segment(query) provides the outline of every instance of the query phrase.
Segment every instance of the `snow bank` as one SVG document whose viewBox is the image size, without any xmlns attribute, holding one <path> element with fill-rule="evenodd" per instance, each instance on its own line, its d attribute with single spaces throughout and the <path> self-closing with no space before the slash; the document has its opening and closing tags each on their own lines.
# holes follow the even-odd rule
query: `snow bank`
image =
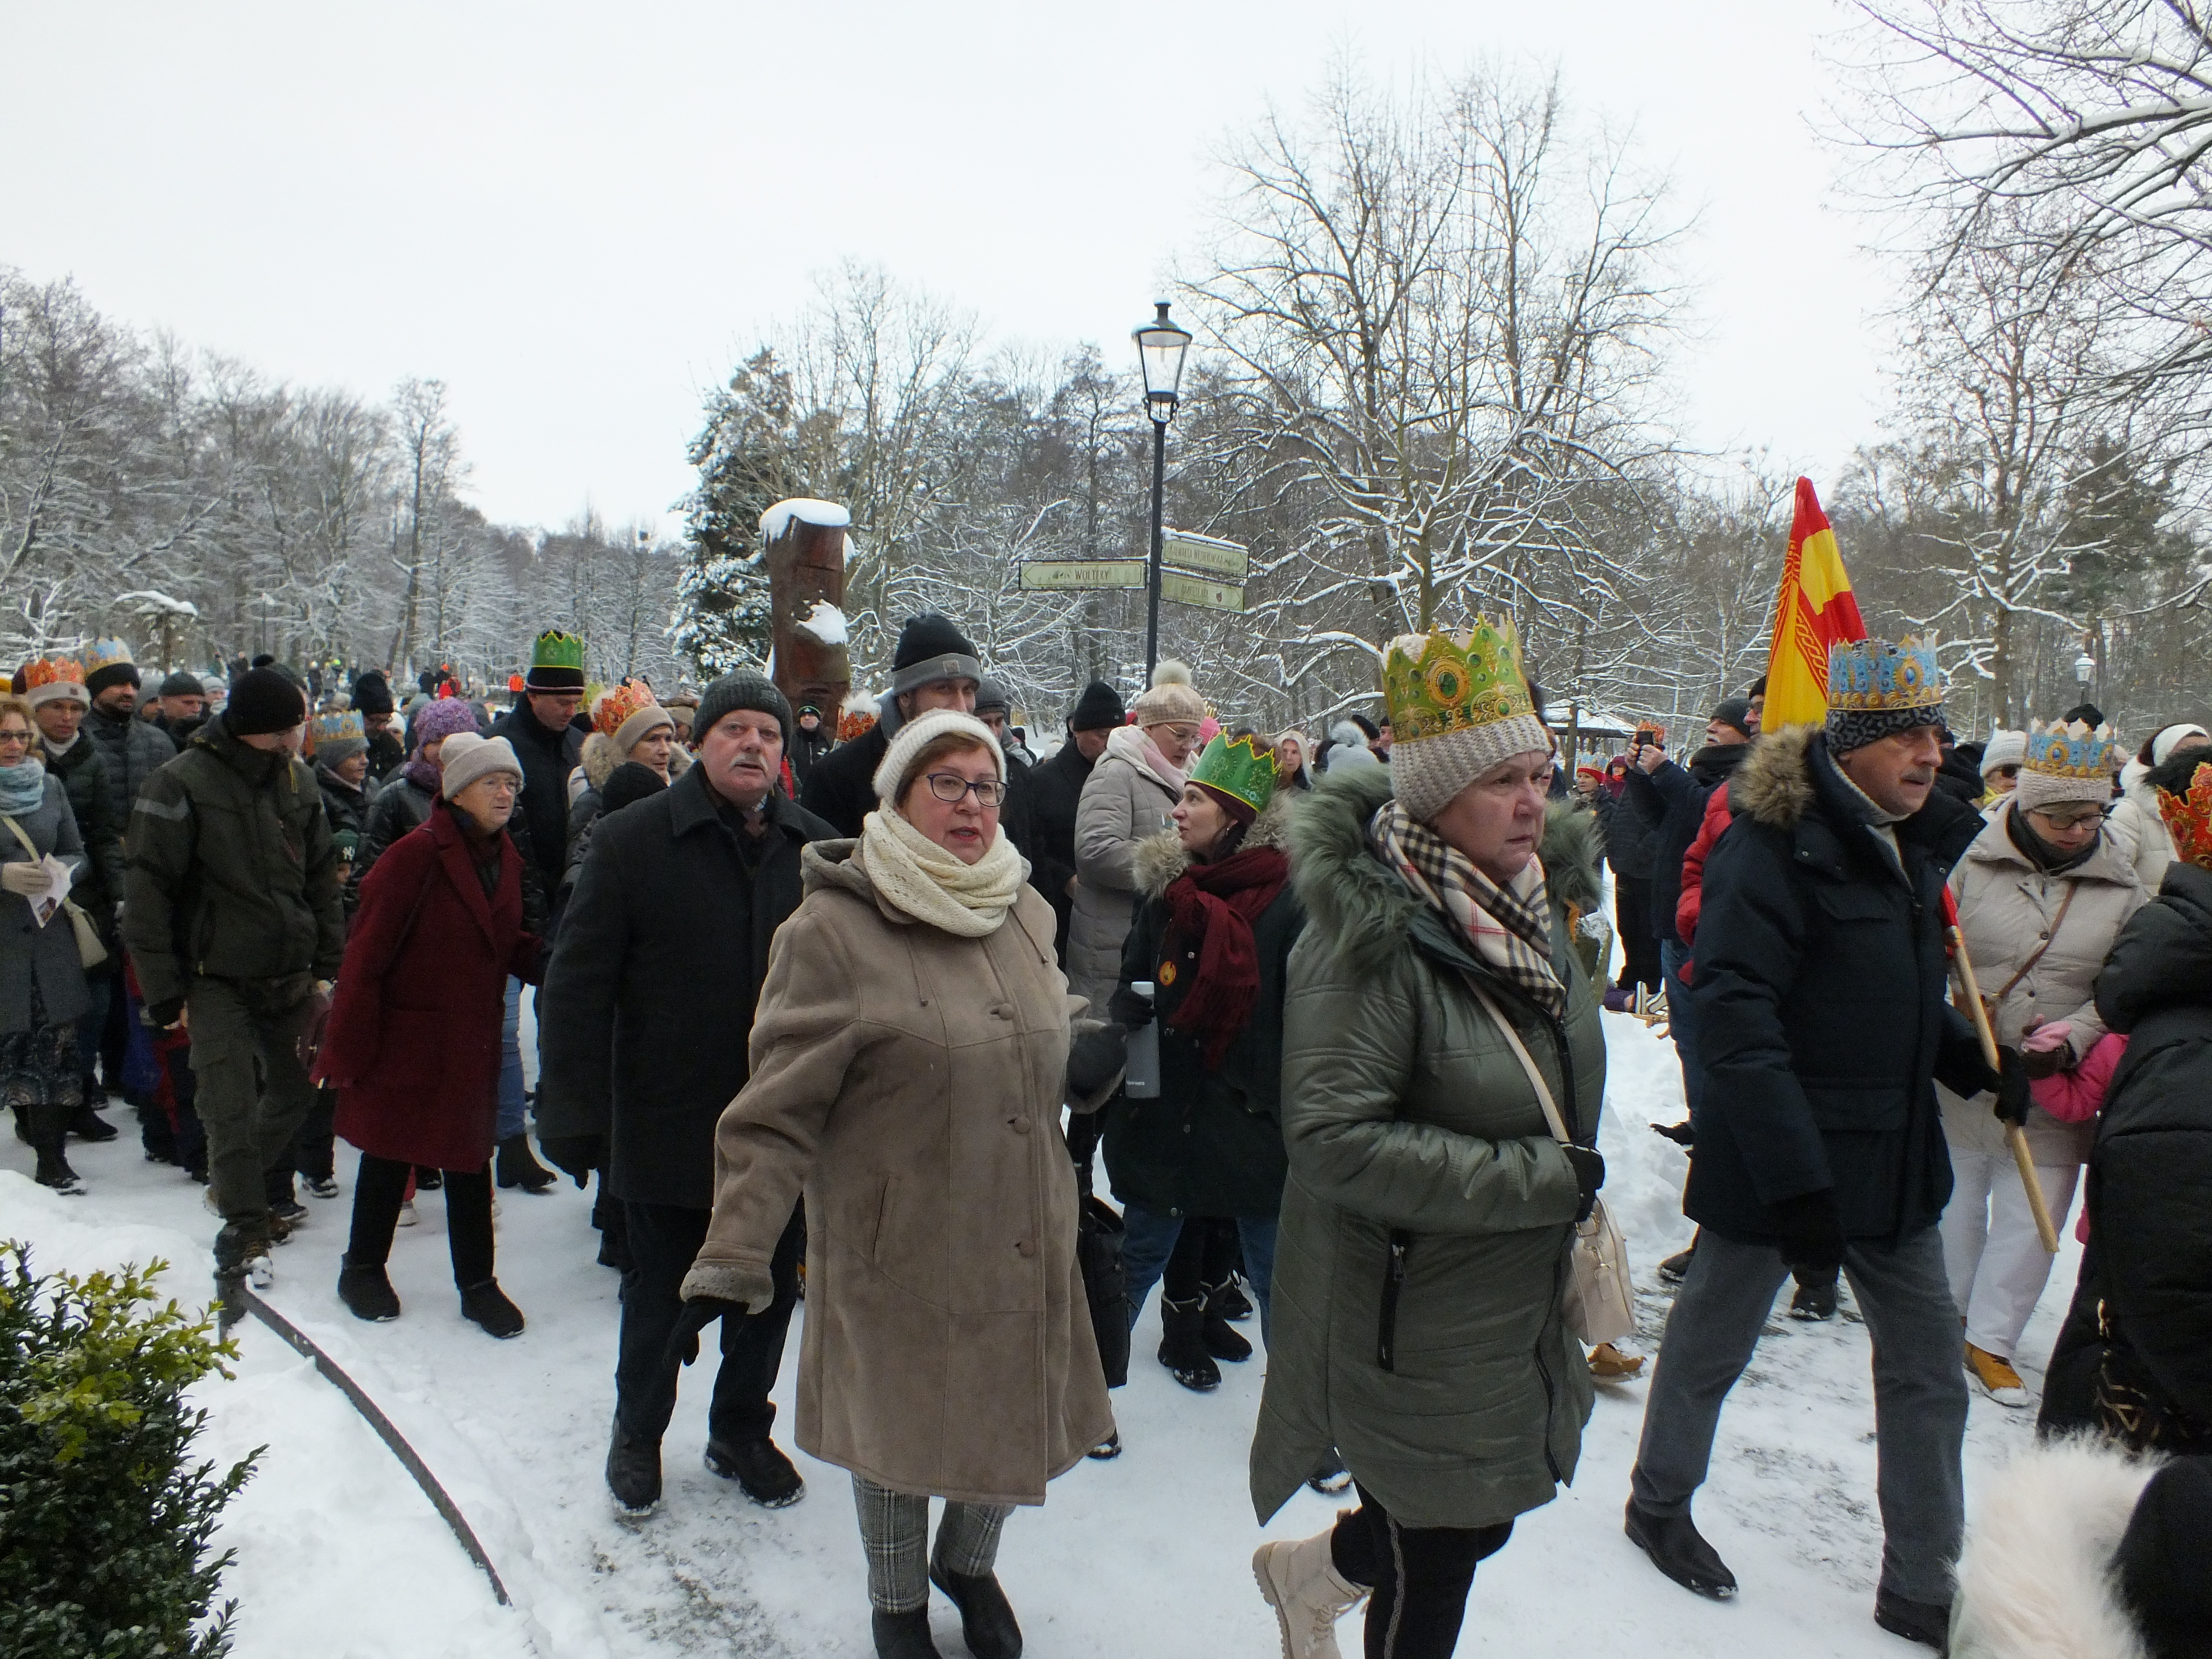
<svg viewBox="0 0 2212 1659">
<path fill-rule="evenodd" d="M 839 646 L 847 644 L 848 640 L 847 620 L 840 610 L 824 601 L 816 600 L 807 615 L 795 624 L 796 628 L 824 646 Z"/>
<path fill-rule="evenodd" d="M 808 498 L 792 498 L 771 506 L 762 514 L 758 522 L 763 542 L 774 542 L 781 538 L 787 532 L 793 520 L 820 527 L 848 527 L 851 522 L 848 509 L 836 504 Z"/>
</svg>

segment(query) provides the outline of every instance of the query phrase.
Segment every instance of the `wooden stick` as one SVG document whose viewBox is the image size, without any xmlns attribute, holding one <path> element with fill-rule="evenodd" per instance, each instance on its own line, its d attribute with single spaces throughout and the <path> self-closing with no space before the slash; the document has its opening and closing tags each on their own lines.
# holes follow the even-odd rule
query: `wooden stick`
<svg viewBox="0 0 2212 1659">
<path fill-rule="evenodd" d="M 2057 1255 L 2060 1246 L 2056 1227 L 2037 1176 L 2024 1128 L 2008 1120 L 2004 1121 L 2005 1138 L 2023 1183 L 2039 1240 L 2048 1255 Z M 1954 925 L 1948 929 L 1961 983 L 1986 1060 L 1993 1072 L 2001 1069 L 2001 1057 L 1960 927 Z"/>
</svg>

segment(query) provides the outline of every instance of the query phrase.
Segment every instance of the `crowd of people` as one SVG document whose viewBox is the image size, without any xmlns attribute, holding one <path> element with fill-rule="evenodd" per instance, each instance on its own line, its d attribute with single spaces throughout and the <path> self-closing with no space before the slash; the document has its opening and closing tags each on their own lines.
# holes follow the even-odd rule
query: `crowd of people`
<svg viewBox="0 0 2212 1659">
<path fill-rule="evenodd" d="M 136 1111 L 144 1154 L 206 1183 L 218 1280 L 268 1282 L 289 1232 L 343 1193 L 337 1141 L 358 1153 L 337 1298 L 366 1322 L 402 1316 L 386 1263 L 417 1192 L 440 1188 L 460 1314 L 500 1339 L 527 1328 L 495 1277 L 495 1194 L 592 1188 L 600 1261 L 622 1274 L 605 1484 L 625 1515 L 652 1513 L 681 1377 L 714 1327 L 706 1467 L 770 1509 L 803 1495 L 769 1397 L 803 1294 L 795 1441 L 851 1475 L 877 1652 L 927 1659 L 932 1586 L 956 1605 L 971 1653 L 1010 1659 L 1024 1639 L 994 1565 L 1004 1525 L 1070 1468 L 1123 1450 L 1110 1400 L 1155 1286 L 1166 1373 L 1199 1394 L 1266 1346 L 1250 1497 L 1263 1523 L 1304 1486 L 1349 1495 L 1334 1527 L 1254 1556 L 1287 1659 L 1333 1659 L 1340 1620 L 1363 1604 L 1370 1659 L 1426 1659 L 1454 1651 L 1478 1565 L 1574 1474 L 1595 1385 L 1643 1374 L 1590 1310 L 1604 1255 L 1604 1008 L 1662 1009 L 1683 1069 L 1692 1246 L 1661 1266 L 1674 1297 L 1655 1360 L 1624 1527 L 1668 1579 L 1718 1598 L 1737 1581 L 1692 1518 L 1723 1407 L 1785 1285 L 1797 1318 L 1833 1318 L 1846 1284 L 1874 1338 L 1883 1628 L 1955 1653 L 2010 1654 L 2005 1551 L 2077 1547 L 2157 1659 L 2201 1650 L 2212 1447 L 2212 733 L 2183 721 L 2126 750 L 2094 708 L 1959 744 L 1933 651 L 1910 640 L 1836 647 L 1825 724 L 1763 731 L 1764 682 L 1715 703 L 1696 751 L 1675 760 L 1656 720 L 1619 756 L 1569 769 L 1509 622 L 1392 641 L 1377 708 L 1333 719 L 1322 740 L 1224 723 L 1186 665 L 1164 662 L 1134 697 L 1094 681 L 1043 755 L 956 620 L 930 613 L 905 623 L 880 696 L 853 710 L 793 706 L 767 677 L 728 673 L 694 694 L 587 685 L 582 642 L 548 630 L 497 714 L 440 670 L 400 703 L 383 672 L 312 676 L 266 659 L 148 685 L 121 641 L 27 663 L 0 703 L 0 1079 L 44 1186 L 82 1194 L 68 1143 L 112 1140 L 112 1096 Z M 1966 1534 L 1961 1449 L 1972 1391 L 2006 1408 L 2037 1404 L 2014 1362 L 2051 1267 L 2033 1199 L 2063 1226 L 2082 1192 L 2083 1266 L 2039 1401 L 2052 1457 L 2113 1459 L 2121 1524 Z M 525 1091 L 523 999 L 534 998 L 538 1088 Z"/>
</svg>

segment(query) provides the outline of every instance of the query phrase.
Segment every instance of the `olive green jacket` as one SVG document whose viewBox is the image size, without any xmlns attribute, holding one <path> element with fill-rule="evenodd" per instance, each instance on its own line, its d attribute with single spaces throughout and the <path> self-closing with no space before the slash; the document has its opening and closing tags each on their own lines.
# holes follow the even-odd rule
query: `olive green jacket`
<svg viewBox="0 0 2212 1659">
<path fill-rule="evenodd" d="M 345 945 L 337 854 L 313 770 L 303 762 L 242 744 L 219 714 L 196 734 L 183 753 L 149 775 L 133 805 L 126 840 L 125 908 L 122 931 L 148 1007 L 183 998 L 191 976 L 264 981 L 305 975 L 335 980 Z"/>
<path fill-rule="evenodd" d="M 1364 769 L 1322 781 L 1293 821 L 1293 877 L 1310 921 L 1289 962 L 1282 1109 L 1290 1163 L 1273 1268 L 1270 1363 L 1249 1470 L 1255 1510 L 1264 1522 L 1336 1449 L 1358 1483 L 1405 1526 L 1472 1528 L 1498 1523 L 1547 1502 L 1573 1472 L 1593 1399 L 1587 1365 L 1560 1313 L 1577 1185 L 1518 1060 L 1466 982 L 1478 975 L 1522 1036 L 1578 1140 L 1595 1141 L 1606 1065 L 1597 1000 L 1568 939 L 1567 907 L 1589 908 L 1598 888 L 1589 841 L 1553 811 L 1542 848 L 1554 912 L 1553 957 L 1571 994 L 1564 1023 L 1546 1017 L 1478 960 L 1456 932 L 1368 849 L 1364 829 L 1393 787 L 1387 769 Z"/>
</svg>

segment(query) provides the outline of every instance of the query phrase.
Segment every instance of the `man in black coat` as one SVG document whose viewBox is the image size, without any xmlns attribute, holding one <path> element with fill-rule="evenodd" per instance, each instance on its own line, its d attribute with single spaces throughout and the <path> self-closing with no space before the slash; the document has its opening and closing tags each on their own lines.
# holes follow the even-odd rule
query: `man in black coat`
<svg viewBox="0 0 2212 1659">
<path fill-rule="evenodd" d="M 800 851 L 805 843 L 835 838 L 831 826 L 795 805 L 775 787 L 793 720 L 782 693 L 759 675 L 729 674 L 703 693 L 695 728 L 696 763 L 665 791 L 599 819 L 548 969 L 542 1006 L 539 1137 L 548 1156 L 582 1182 L 594 1167 L 624 1212 L 629 1262 L 623 1273 L 615 1422 L 605 1475 L 618 1500 L 632 1513 L 651 1510 L 660 1492 L 659 1443 L 675 1407 L 683 1304 L 678 1289 L 705 1237 L 714 1197 L 715 1124 L 749 1078 L 747 1040 L 775 933 L 801 900 Z M 796 1210 L 771 1264 L 776 1298 L 766 1311 L 721 1323 L 721 1363 L 710 1403 L 707 1466 L 770 1507 L 793 1501 L 803 1490 L 798 1472 L 769 1437 L 775 1411 L 769 1399 L 797 1294 L 804 1228 Z"/>
<path fill-rule="evenodd" d="M 1605 816 L 1607 860 L 1615 877 L 1615 921 L 1623 951 L 1622 968 L 1614 985 L 1620 991 L 1631 991 L 1639 983 L 1655 994 L 1662 988 L 1662 971 L 1651 920 L 1652 844 L 1664 805 L 1639 781 L 1645 769 L 1642 757 L 1650 752 L 1664 758 L 1663 739 L 1656 726 L 1639 726 L 1629 751 L 1630 767 L 1610 813 Z"/>
<path fill-rule="evenodd" d="M 2002 1079 L 1990 1075 L 1970 1026 L 1948 1004 L 1942 888 L 1950 867 L 1983 826 L 1973 810 L 1935 792 L 1942 679 L 1929 648 L 1869 641 L 1837 648 L 1830 671 L 1834 698 L 1825 728 L 1769 732 L 1729 784 L 1734 821 L 1706 864 L 1692 999 L 1706 1079 L 1684 1210 L 1703 1230 L 1667 1326 L 1644 1425 L 1626 1528 L 1665 1574 L 1704 1594 L 1732 1595 L 1735 1581 L 1690 1520 L 1724 1397 L 1748 1362 L 1780 1287 L 1790 1274 L 1846 1273 L 1875 1340 L 1879 1493 L 1887 1543 L 1874 1616 L 1887 1630 L 1942 1646 L 1964 1522 L 1960 1450 L 1968 1402 L 1937 1223 L 1952 1187 L 1934 1081 L 1968 1095 L 1995 1087 L 2008 1109 L 2025 1111 L 2026 1078 L 2014 1056 Z"/>
<path fill-rule="evenodd" d="M 1119 693 L 1104 681 L 1092 681 L 1085 690 L 1066 718 L 1067 738 L 1051 758 L 1030 769 L 1028 777 L 1030 815 L 1032 882 L 1053 906 L 1056 920 L 1055 948 L 1063 969 L 1076 876 L 1074 848 L 1075 820 L 1081 793 L 1114 728 L 1126 723 L 1126 710 Z"/>
<path fill-rule="evenodd" d="M 557 892 L 564 869 L 567 842 L 568 779 L 579 763 L 586 729 L 576 723 L 585 689 L 581 641 L 556 629 L 538 636 L 521 703 L 492 723 L 489 735 L 507 738 L 524 769 L 524 783 L 509 833 L 538 876 L 542 892 L 549 896 Z"/>
<path fill-rule="evenodd" d="M 839 837 L 857 838 L 865 817 L 878 805 L 872 779 L 901 724 L 937 708 L 972 713 L 983 674 L 975 647 L 948 617 L 926 611 L 906 621 L 895 651 L 891 689 L 879 699 L 878 723 L 869 732 L 837 748 L 812 765 L 800 793 L 805 810 L 830 824 Z"/>
</svg>

